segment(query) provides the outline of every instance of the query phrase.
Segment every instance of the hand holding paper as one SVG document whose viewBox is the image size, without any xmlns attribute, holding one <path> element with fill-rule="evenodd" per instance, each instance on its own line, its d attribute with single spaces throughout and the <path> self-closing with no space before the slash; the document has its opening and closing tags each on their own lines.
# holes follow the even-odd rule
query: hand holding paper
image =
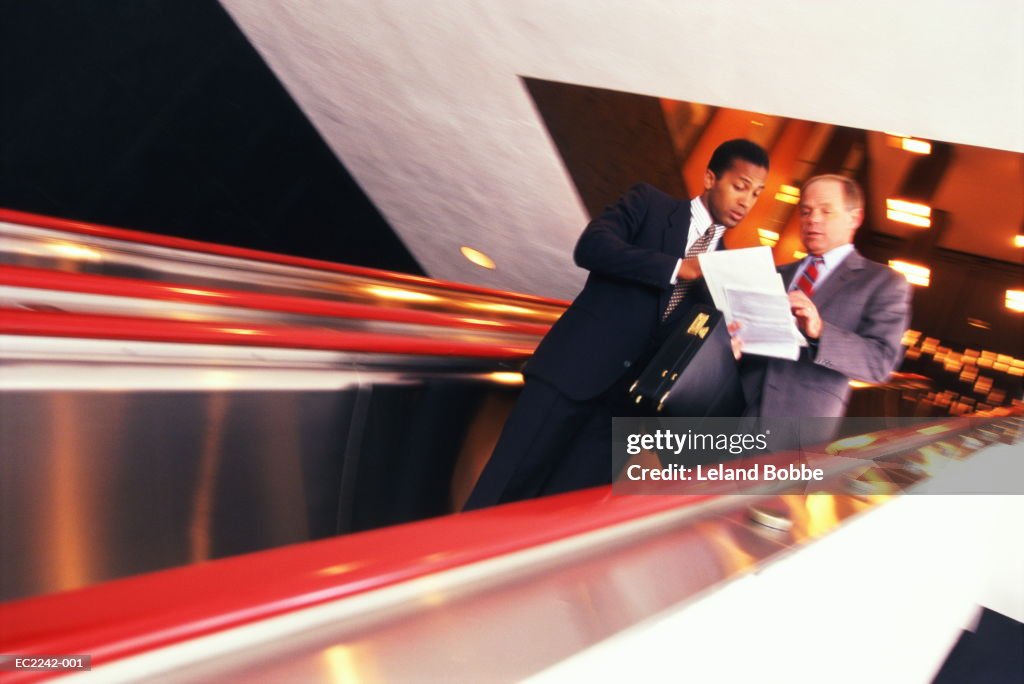
<svg viewBox="0 0 1024 684">
<path fill-rule="evenodd" d="M 717 251 L 703 254 L 698 257 L 704 277 L 716 307 L 723 312 L 727 323 L 739 322 L 742 326 L 743 353 L 796 360 L 799 356 L 799 347 L 807 344 L 798 330 L 792 313 L 790 299 L 776 270 L 768 246 L 743 249 Z"/>
</svg>

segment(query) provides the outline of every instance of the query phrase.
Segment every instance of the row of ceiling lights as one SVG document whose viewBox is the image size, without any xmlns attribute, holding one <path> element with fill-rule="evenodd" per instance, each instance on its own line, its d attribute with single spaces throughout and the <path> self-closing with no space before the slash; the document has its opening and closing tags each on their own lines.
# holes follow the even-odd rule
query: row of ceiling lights
<svg viewBox="0 0 1024 684">
<path fill-rule="evenodd" d="M 886 198 L 886 216 L 890 220 L 924 228 L 931 227 L 932 206 L 899 198 Z M 925 287 L 930 286 L 930 269 L 925 266 L 902 260 L 889 260 L 889 266 L 903 274 L 910 283 L 916 286 Z M 887 133 L 890 137 L 890 144 L 916 154 L 930 154 L 932 149 L 931 142 L 896 133 Z M 800 189 L 792 185 L 781 184 L 775 195 L 775 200 L 794 205 L 799 203 Z M 1005 296 L 1005 307 L 1014 311 L 1024 311 L 1024 291 L 1014 290 L 1007 290 Z M 774 248 L 781 237 L 778 232 L 758 227 L 757 232 L 760 244 Z M 1014 247 L 1024 247 L 1024 235 L 1016 235 L 1013 241 Z M 798 250 L 793 252 L 793 258 L 801 259 L 807 256 L 805 252 Z"/>
</svg>

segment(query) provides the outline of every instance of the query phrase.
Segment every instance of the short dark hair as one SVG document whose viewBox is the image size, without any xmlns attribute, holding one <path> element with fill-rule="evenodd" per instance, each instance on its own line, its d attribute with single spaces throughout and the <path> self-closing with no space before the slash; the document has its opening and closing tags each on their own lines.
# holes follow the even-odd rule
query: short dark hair
<svg viewBox="0 0 1024 684">
<path fill-rule="evenodd" d="M 708 164 L 708 168 L 718 177 L 731 168 L 734 160 L 738 158 L 765 169 L 769 170 L 769 160 L 768 153 L 759 145 L 747 139 L 733 139 L 722 143 L 715 150 Z"/>
</svg>

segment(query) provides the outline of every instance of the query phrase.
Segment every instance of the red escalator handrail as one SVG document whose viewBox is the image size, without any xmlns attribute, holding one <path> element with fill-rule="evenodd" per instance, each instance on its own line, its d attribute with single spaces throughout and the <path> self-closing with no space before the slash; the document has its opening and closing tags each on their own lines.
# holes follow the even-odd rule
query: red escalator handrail
<svg viewBox="0 0 1024 684">
<path fill-rule="evenodd" d="M 139 298 L 170 302 L 253 309 L 295 314 L 461 328 L 467 328 L 542 336 L 550 329 L 547 325 L 493 321 L 481 321 L 475 318 L 456 314 L 334 301 L 304 297 L 247 292 L 227 289 L 90 274 L 64 272 L 27 267 L 7 266 L 0 273 L 0 285 L 99 295 Z"/>
<path fill-rule="evenodd" d="M 22 654 L 65 653 L 90 654 L 95 665 L 203 635 L 347 597 L 669 510 L 696 504 L 712 497 L 610 497 L 608 486 L 573 493 L 240 556 L 133 577 L 66 592 L 25 599 L 0 605 L 0 652 Z"/>
<path fill-rule="evenodd" d="M 541 305 L 560 307 L 567 307 L 570 302 L 520 293 L 511 292 L 372 268 L 355 266 L 308 258 L 162 235 L 71 220 L 0 208 L 0 221 L 22 225 L 56 230 L 83 235 L 242 259 L 332 272 L 355 276 L 386 280 L 409 285 L 436 287 L 471 294 L 509 299 Z"/>
<path fill-rule="evenodd" d="M 0 605 L 0 652 L 22 654 L 91 654 L 96 665 L 193 638 L 367 592 L 428 575 L 658 514 L 722 498 L 713 495 L 612 497 L 608 486 L 593 489 L 235 557 L 123 579 L 66 592 L 19 600 Z M 880 433 L 869 449 L 879 453 L 884 444 L 897 451 L 919 443 L 922 431 L 897 428 Z M 954 433 L 964 428 L 970 421 L 960 418 L 941 422 Z"/>
<path fill-rule="evenodd" d="M 527 343 L 520 344 L 472 342 L 321 328 L 250 323 L 185 321 L 110 315 L 57 313 L 0 308 L 0 334 L 30 336 L 44 336 L 199 344 L 215 344 L 356 352 L 478 358 L 525 359 L 533 352 L 534 345 Z"/>
</svg>

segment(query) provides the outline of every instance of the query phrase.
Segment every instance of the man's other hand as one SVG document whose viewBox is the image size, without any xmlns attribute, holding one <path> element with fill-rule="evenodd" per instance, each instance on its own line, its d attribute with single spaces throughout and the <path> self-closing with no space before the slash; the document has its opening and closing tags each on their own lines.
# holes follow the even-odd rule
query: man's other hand
<svg viewBox="0 0 1024 684">
<path fill-rule="evenodd" d="M 799 330 L 809 339 L 819 339 L 822 328 L 822 321 L 816 307 L 807 295 L 797 290 L 789 293 L 789 299 L 792 313 L 796 319 Z"/>
<path fill-rule="evenodd" d="M 731 346 L 734 357 L 738 362 L 742 355 L 742 338 L 739 337 L 738 332 L 743 325 L 738 321 L 735 321 L 727 325 L 727 329 L 731 336 Z"/>
</svg>

